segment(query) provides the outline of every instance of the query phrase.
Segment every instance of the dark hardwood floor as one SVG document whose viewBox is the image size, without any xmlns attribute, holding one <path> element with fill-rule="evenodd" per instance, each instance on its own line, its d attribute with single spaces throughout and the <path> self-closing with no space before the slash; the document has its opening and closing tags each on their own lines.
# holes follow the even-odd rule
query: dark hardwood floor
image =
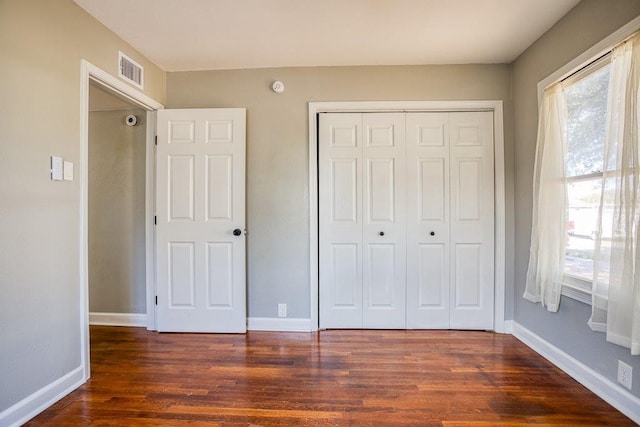
<svg viewBox="0 0 640 427">
<path fill-rule="evenodd" d="M 139 328 L 91 327 L 91 355 L 92 379 L 27 424 L 63 426 L 234 425 L 376 426 L 395 425 L 436 426 L 509 426 L 537 424 L 542 425 L 623 426 L 635 424 L 616 410 L 513 337 L 485 332 L 437 331 L 382 331 L 338 330 L 304 333 L 249 332 L 245 335 L 159 334 Z"/>
</svg>

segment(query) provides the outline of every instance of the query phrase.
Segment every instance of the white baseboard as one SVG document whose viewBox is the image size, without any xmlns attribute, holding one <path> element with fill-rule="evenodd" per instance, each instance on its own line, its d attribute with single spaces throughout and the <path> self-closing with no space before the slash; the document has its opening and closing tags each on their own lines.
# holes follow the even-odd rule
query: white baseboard
<svg viewBox="0 0 640 427">
<path fill-rule="evenodd" d="M 640 399 L 625 390 L 620 386 L 590 368 L 521 325 L 514 323 L 513 328 L 513 335 L 587 388 L 635 422 L 640 424 Z"/>
<path fill-rule="evenodd" d="M 25 423 L 77 388 L 85 382 L 84 373 L 82 365 L 57 380 L 49 384 L 0 413 L 0 426 L 16 427 Z"/>
<path fill-rule="evenodd" d="M 252 318 L 248 318 L 247 329 L 255 331 L 267 331 L 300 332 L 310 332 L 314 329 L 311 328 L 311 319 L 305 318 L 258 318 L 254 317 Z"/>
<path fill-rule="evenodd" d="M 514 321 L 512 320 L 505 320 L 504 323 L 504 333 L 507 334 L 513 334 L 514 326 Z"/>
<path fill-rule="evenodd" d="M 89 325 L 116 326 L 145 327 L 147 326 L 147 314 L 129 313 L 99 313 L 93 312 L 89 314 Z"/>
</svg>

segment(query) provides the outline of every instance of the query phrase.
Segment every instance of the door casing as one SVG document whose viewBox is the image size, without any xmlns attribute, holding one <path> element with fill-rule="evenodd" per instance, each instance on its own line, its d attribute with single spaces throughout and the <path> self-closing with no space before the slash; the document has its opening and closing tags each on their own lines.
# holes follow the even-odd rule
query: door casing
<svg viewBox="0 0 640 427">
<path fill-rule="evenodd" d="M 310 218 L 309 223 L 310 249 L 309 270 L 311 327 L 315 330 L 319 330 L 319 278 L 318 177 L 318 114 L 328 112 L 428 112 L 445 111 L 449 112 L 468 111 L 492 111 L 494 119 L 494 210 L 495 214 L 494 259 L 495 288 L 494 299 L 494 331 L 502 333 L 507 332 L 505 325 L 505 299 L 506 233 L 504 151 L 503 105 L 502 100 L 488 100 L 484 101 L 376 101 L 354 102 L 312 102 L 308 103 L 309 113 L 309 202 Z"/>
<path fill-rule="evenodd" d="M 155 329 L 155 309 L 154 298 L 155 292 L 154 269 L 154 242 L 153 219 L 155 192 L 155 174 L 154 167 L 155 163 L 154 146 L 155 124 L 155 110 L 164 109 L 163 105 L 126 83 L 85 60 L 81 60 L 80 85 L 80 155 L 77 172 L 80 190 L 79 217 L 79 280 L 80 302 L 81 352 L 81 364 L 83 368 L 83 382 L 90 378 L 90 362 L 88 280 L 88 176 L 89 82 L 93 81 L 110 92 L 117 94 L 139 107 L 147 111 L 146 130 L 145 188 L 145 217 L 146 287 L 147 329 Z"/>
</svg>

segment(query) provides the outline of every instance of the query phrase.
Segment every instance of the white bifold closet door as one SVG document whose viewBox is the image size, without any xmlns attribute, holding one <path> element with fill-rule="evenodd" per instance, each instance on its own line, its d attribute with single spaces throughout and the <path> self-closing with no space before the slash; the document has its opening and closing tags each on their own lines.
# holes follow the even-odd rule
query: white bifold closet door
<svg viewBox="0 0 640 427">
<path fill-rule="evenodd" d="M 465 329 L 493 329 L 494 307 L 494 215 L 493 112 L 456 112 L 452 113 L 407 113 L 407 190 L 408 198 L 407 213 L 407 328 Z"/>
<path fill-rule="evenodd" d="M 404 168 L 405 156 L 404 115 L 379 113 L 365 114 L 336 114 L 322 114 L 319 136 L 321 141 L 319 160 L 322 166 L 319 170 L 320 188 L 320 259 L 323 279 L 320 293 L 322 328 L 404 328 L 406 308 L 406 236 Z"/>
<path fill-rule="evenodd" d="M 325 328 L 384 328 L 493 329 L 494 269 L 493 116 L 491 112 L 424 113 L 332 113 L 320 115 L 319 144 L 319 203 L 320 327 Z"/>
</svg>

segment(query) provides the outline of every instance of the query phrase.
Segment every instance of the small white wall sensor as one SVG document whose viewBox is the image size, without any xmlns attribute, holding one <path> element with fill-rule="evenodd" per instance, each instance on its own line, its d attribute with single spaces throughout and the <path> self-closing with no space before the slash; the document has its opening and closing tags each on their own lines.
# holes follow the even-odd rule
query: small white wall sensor
<svg viewBox="0 0 640 427">
<path fill-rule="evenodd" d="M 272 85 L 272 90 L 277 93 L 283 93 L 285 88 L 284 89 L 284 85 L 282 81 L 274 81 Z"/>
</svg>

